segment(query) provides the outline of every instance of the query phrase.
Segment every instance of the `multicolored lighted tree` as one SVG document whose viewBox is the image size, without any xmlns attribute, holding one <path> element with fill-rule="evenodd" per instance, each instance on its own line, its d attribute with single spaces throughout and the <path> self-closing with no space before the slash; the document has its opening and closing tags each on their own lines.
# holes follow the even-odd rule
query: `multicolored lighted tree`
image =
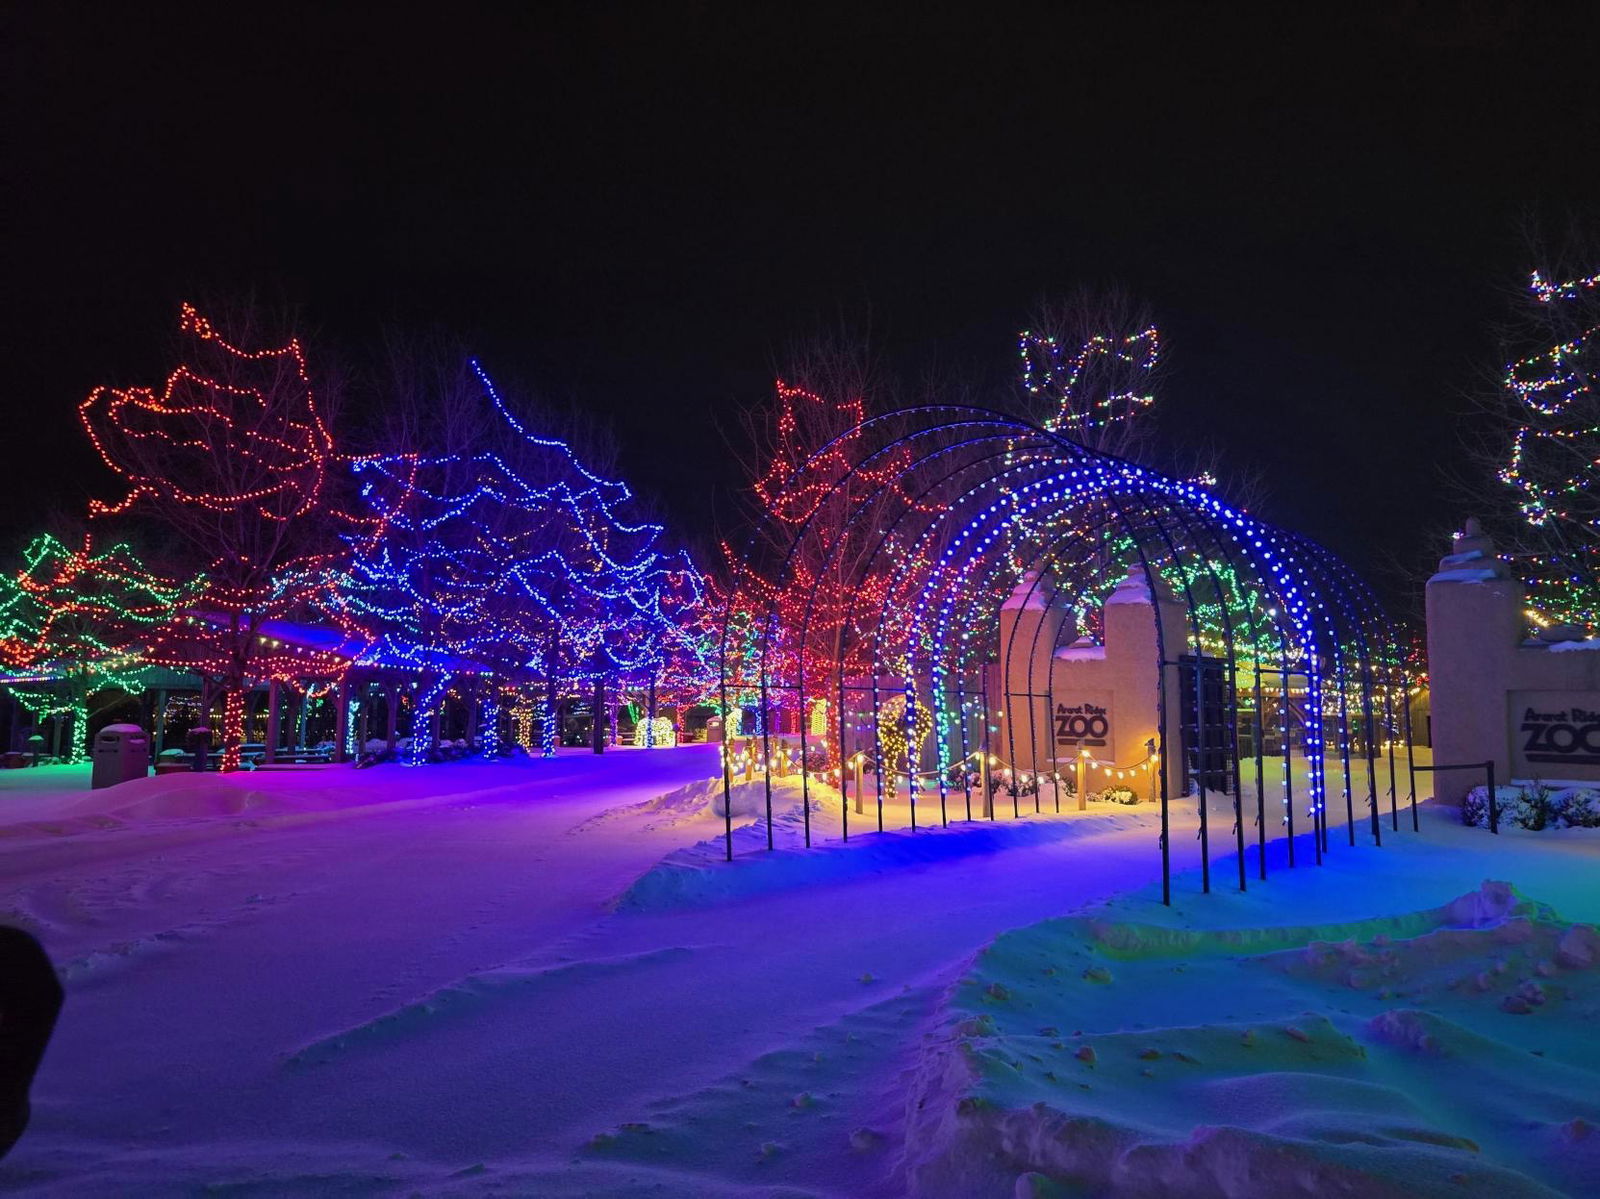
<svg viewBox="0 0 1600 1199">
<path fill-rule="evenodd" d="M 9 676 L 5 681 L 23 705 L 40 716 L 69 716 L 72 722 L 71 761 L 82 761 L 88 753 L 88 725 L 93 697 L 105 692 L 137 692 L 143 686 L 148 642 L 172 622 L 203 583 L 179 584 L 153 573 L 122 543 L 97 551 L 87 535 L 76 550 L 47 533 L 28 544 L 20 571 L 0 576 L 0 662 Z"/>
<path fill-rule="evenodd" d="M 1507 366 L 1503 385 L 1516 406 L 1518 422 L 1509 459 L 1499 477 L 1517 492 L 1519 512 L 1525 523 L 1522 539 L 1531 599 L 1549 619 L 1593 627 L 1600 622 L 1600 440 L 1600 396 L 1594 385 L 1600 361 L 1600 274 L 1552 284 L 1535 271 L 1531 281 L 1532 313 L 1544 348 Z"/>
<path fill-rule="evenodd" d="M 309 667 L 303 655 L 278 656 L 260 630 L 263 622 L 295 613 L 308 598 L 304 589 L 323 575 L 306 564 L 326 553 L 329 479 L 335 461 L 333 439 L 318 409 L 301 344 L 292 338 L 279 349 L 248 350 L 231 343 L 191 305 L 182 306 L 180 329 L 193 360 L 175 368 L 160 389 L 99 387 L 80 404 L 79 418 L 103 459 L 127 484 L 126 494 L 115 503 L 92 502 L 91 516 L 135 513 L 160 526 L 207 582 L 187 619 L 169 625 L 150 641 L 149 660 L 206 676 L 223 695 L 223 767 L 236 769 L 243 735 L 246 689 L 262 677 L 304 675 Z M 259 336 L 252 319 L 244 314 L 238 319 L 246 335 Z M 320 667 L 336 672 L 341 665 L 331 659 Z"/>
</svg>

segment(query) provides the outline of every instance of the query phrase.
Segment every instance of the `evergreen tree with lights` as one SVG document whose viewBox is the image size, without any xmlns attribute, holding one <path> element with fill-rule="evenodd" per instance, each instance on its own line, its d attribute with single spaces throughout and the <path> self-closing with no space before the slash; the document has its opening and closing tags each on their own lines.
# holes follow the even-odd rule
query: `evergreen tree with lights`
<svg viewBox="0 0 1600 1199">
<path fill-rule="evenodd" d="M 51 534 L 40 534 L 25 548 L 21 569 L 0 576 L 0 665 L 7 674 L 3 680 L 23 706 L 41 717 L 71 717 L 70 761 L 84 761 L 89 754 L 88 725 L 94 698 L 103 693 L 133 694 L 143 689 L 149 641 L 172 623 L 200 589 L 202 583 L 179 584 L 153 573 L 122 543 L 97 550 L 88 536 L 74 549 Z"/>
<path fill-rule="evenodd" d="M 1528 583 L 1530 599 L 1549 620 L 1593 627 L 1600 622 L 1600 438 L 1600 273 L 1553 282 L 1551 276 L 1534 272 L 1527 307 L 1530 340 L 1540 348 L 1506 366 L 1502 384 L 1516 423 L 1509 457 L 1500 470 L 1500 479 L 1515 492 L 1521 522 L 1518 559 Z"/>
</svg>

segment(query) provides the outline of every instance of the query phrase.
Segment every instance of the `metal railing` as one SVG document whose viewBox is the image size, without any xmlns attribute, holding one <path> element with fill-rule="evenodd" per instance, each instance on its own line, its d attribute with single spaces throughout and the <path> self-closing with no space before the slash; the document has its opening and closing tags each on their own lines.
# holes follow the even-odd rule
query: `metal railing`
<svg viewBox="0 0 1600 1199">
<path fill-rule="evenodd" d="M 1415 775 L 1421 772 L 1437 772 L 1457 770 L 1482 770 L 1486 772 L 1489 827 L 1491 833 L 1498 834 L 1498 806 L 1496 794 L 1495 765 L 1492 759 L 1488 761 L 1460 764 L 1430 765 L 1411 765 L 1413 796 L 1416 790 Z"/>
</svg>

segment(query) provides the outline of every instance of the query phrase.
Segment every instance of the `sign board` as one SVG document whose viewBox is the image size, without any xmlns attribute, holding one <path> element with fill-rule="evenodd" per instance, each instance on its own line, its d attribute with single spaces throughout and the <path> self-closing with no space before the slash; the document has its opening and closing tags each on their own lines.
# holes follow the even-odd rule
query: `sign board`
<svg viewBox="0 0 1600 1199">
<path fill-rule="evenodd" d="M 1077 750 L 1087 749 L 1096 758 L 1111 742 L 1111 725 L 1109 697 L 1095 696 L 1083 696 L 1056 702 L 1054 714 L 1056 746 Z"/>
<path fill-rule="evenodd" d="M 1513 691 L 1508 693 L 1508 722 L 1512 748 L 1513 774 L 1519 777 L 1584 778 L 1600 776 L 1600 691 Z"/>
</svg>

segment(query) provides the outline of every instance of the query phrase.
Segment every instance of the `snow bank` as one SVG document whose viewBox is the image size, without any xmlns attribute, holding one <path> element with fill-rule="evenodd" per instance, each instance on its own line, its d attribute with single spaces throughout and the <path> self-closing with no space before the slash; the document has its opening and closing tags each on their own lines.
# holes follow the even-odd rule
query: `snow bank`
<svg viewBox="0 0 1600 1199">
<path fill-rule="evenodd" d="M 1025 820 L 963 823 L 945 827 L 853 834 L 849 841 L 815 838 L 809 849 L 800 842 L 799 787 L 797 783 L 781 792 L 790 802 L 780 811 L 776 805 L 780 793 L 775 784 L 774 840 L 787 843 L 767 851 L 764 822 L 747 825 L 735 832 L 735 859 L 727 862 L 725 841 L 718 836 L 670 854 L 641 875 L 617 900 L 619 910 L 657 911 L 722 903 L 756 895 L 867 876 L 887 870 L 930 866 L 961 858 L 1050 843 L 1072 837 L 1093 836 L 1142 826 L 1144 818 L 1118 812 L 1029 817 Z M 837 808 L 837 795 L 829 790 L 831 807 Z M 825 807 L 823 800 L 813 799 L 814 811 Z"/>
<path fill-rule="evenodd" d="M 247 772 L 231 776 L 213 772 L 185 773 L 152 776 L 85 793 L 63 794 L 53 806 L 49 816 L 0 826 L 0 837 L 54 836 L 119 827 L 131 823 L 212 818 L 287 811 L 293 806 L 284 797 L 252 785 L 253 775 Z"/>
<path fill-rule="evenodd" d="M 1114 1193 L 1120 1196 L 1454 1195 L 1531 1196 L 1585 1189 L 1600 1170 L 1600 1054 L 1588 1032 L 1600 1010 L 1600 934 L 1524 899 L 1506 883 L 1489 883 L 1441 908 L 1326 927 L 1196 929 L 1090 917 L 1053 920 L 1002 935 L 983 951 L 949 997 L 943 1040 L 924 1058 L 912 1099 L 913 1191 L 922 1195 Z"/>
</svg>

